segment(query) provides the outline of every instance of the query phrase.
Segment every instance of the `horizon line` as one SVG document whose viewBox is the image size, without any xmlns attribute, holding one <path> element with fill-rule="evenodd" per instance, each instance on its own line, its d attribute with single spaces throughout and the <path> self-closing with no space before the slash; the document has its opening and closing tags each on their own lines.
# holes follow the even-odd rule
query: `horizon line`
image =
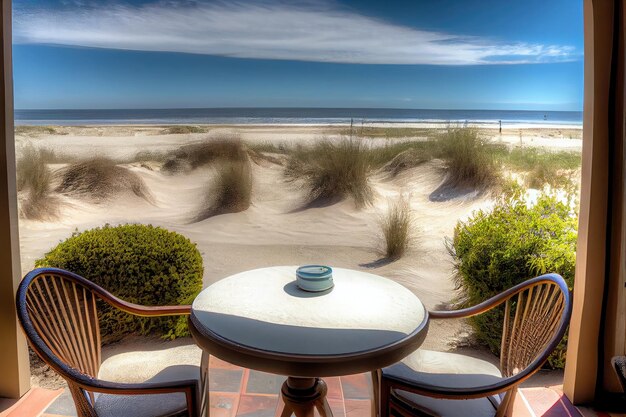
<svg viewBox="0 0 626 417">
<path fill-rule="evenodd" d="M 417 111 L 428 110 L 469 111 L 518 111 L 541 112 L 583 112 L 583 109 L 577 110 L 555 110 L 541 109 L 543 110 L 514 108 L 500 109 L 476 108 L 418 108 L 386 107 L 332 107 L 310 106 L 224 106 L 220 107 L 146 107 L 92 108 L 25 108 L 21 109 L 15 108 L 14 111 L 112 111 L 135 110 L 207 110 L 236 109 L 294 109 L 309 110 L 313 109 L 336 110 L 413 110 Z"/>
</svg>

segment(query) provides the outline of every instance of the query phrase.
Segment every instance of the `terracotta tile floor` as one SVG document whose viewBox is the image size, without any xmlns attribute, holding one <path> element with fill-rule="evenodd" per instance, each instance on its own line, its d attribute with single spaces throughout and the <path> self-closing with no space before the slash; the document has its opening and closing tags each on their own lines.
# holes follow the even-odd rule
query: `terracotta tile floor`
<svg viewBox="0 0 626 417">
<path fill-rule="evenodd" d="M 209 379 L 211 393 L 210 398 L 210 407 L 211 417 L 272 417 L 279 416 L 282 406 L 279 394 L 281 386 L 285 379 L 284 377 L 246 369 L 239 368 L 211 356 Z M 370 399 L 371 381 L 368 374 L 361 374 L 342 377 L 325 378 L 328 388 L 327 398 L 335 417 L 363 417 L 369 414 L 371 407 Z"/>
<path fill-rule="evenodd" d="M 279 393 L 284 377 L 241 368 L 212 357 L 210 363 L 210 407 L 211 417 L 277 417 L 282 407 Z M 514 405 L 513 417 L 626 417 L 624 415 L 597 413 L 587 410 L 582 413 L 572 406 L 561 390 L 559 386 L 520 389 Z M 324 379 L 328 386 L 328 400 L 335 417 L 370 417 L 371 403 L 371 381 L 368 373 Z M 66 390 L 46 411 L 43 417 L 75 416 L 72 401 Z M 31 415 L 19 414 L 21 416 L 28 417 Z M 33 417 L 41 414 L 32 414 Z"/>
</svg>

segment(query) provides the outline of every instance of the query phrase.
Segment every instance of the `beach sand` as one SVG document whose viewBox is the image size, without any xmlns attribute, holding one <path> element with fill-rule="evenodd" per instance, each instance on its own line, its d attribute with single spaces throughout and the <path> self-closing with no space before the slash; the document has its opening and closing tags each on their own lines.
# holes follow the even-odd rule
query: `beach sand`
<svg viewBox="0 0 626 417">
<path fill-rule="evenodd" d="M 283 167 L 267 161 L 253 163 L 253 185 L 252 206 L 244 212 L 216 216 L 199 222 L 191 222 L 203 202 L 206 186 L 214 174 L 210 166 L 195 170 L 188 174 L 167 175 L 148 165 L 136 162 L 122 163 L 144 180 L 154 198 L 153 203 L 130 195 L 98 204 L 62 195 L 61 217 L 54 221 L 37 221 L 20 219 L 20 237 L 23 273 L 33 268 L 35 260 L 73 233 L 106 224 L 140 223 L 157 225 L 183 234 L 196 243 L 203 257 L 205 287 L 236 272 L 267 266 L 317 263 L 372 272 L 399 282 L 415 293 L 429 309 L 438 309 L 453 302 L 457 293 L 452 278 L 452 260 L 446 248 L 446 239 L 450 239 L 457 221 L 466 219 L 474 210 L 493 205 L 490 195 L 464 196 L 444 202 L 431 202 L 428 195 L 443 182 L 444 176 L 440 161 L 432 161 L 403 172 L 393 179 L 382 173 L 376 173 L 370 178 L 376 195 L 373 205 L 357 210 L 349 199 L 327 207 L 302 209 L 304 196 L 296 184 L 285 181 L 282 174 Z M 17 152 L 29 145 L 53 150 L 57 153 L 80 159 L 96 155 L 111 157 L 121 161 L 131 161 L 136 153 L 143 151 L 167 152 L 187 143 L 227 133 L 237 133 L 245 142 L 304 143 L 324 137 L 335 138 L 346 132 L 346 126 L 211 126 L 208 133 L 188 134 L 162 134 L 163 127 L 153 126 L 57 127 L 55 134 L 21 133 L 16 137 Z M 408 196 L 415 216 L 416 238 L 409 252 L 400 260 L 389 263 L 382 261 L 378 221 L 388 203 L 402 195 Z M 506 129 L 501 136 L 496 129 L 485 130 L 496 141 L 517 145 L 521 142 L 523 146 L 545 146 L 557 149 L 581 149 L 580 129 L 549 128 Z M 456 344 L 462 344 L 470 331 L 461 320 L 431 323 L 424 348 L 446 351 Z M 373 138 L 373 142 L 393 139 Z"/>
</svg>

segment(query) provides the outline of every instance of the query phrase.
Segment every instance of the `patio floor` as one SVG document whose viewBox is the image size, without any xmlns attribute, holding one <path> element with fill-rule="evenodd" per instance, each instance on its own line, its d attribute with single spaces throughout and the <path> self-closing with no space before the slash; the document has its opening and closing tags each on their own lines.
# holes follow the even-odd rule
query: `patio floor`
<svg viewBox="0 0 626 417">
<path fill-rule="evenodd" d="M 284 377 L 246 369 L 227 363 L 212 357 L 210 364 L 210 397 L 211 417 L 274 417 L 279 415 L 281 401 L 278 394 Z M 618 417 L 616 414 L 595 413 L 589 410 L 579 410 L 571 405 L 558 386 L 530 387 L 520 389 L 515 403 L 513 417 Z M 328 400 L 335 417 L 370 417 L 371 401 L 371 382 L 368 374 L 324 378 L 328 386 Z M 43 417 L 75 416 L 72 399 L 66 389 L 45 411 Z"/>
</svg>

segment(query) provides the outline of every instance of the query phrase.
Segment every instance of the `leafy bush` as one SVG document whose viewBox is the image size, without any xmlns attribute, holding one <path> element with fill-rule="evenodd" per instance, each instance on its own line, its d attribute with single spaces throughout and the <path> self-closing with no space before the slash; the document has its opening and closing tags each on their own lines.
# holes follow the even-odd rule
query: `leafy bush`
<svg viewBox="0 0 626 417">
<path fill-rule="evenodd" d="M 309 147 L 300 147 L 295 149 L 291 155 L 285 170 L 286 177 L 291 180 L 302 180 L 307 190 L 307 196 L 309 204 L 325 203 L 330 202 L 348 197 L 352 197 L 357 207 L 361 207 L 371 202 L 373 194 L 368 178 L 371 165 L 368 147 L 359 141 L 342 138 L 338 141 L 322 140 Z"/>
<path fill-rule="evenodd" d="M 411 241 L 411 233 L 413 218 L 409 202 L 407 199 L 401 198 L 398 201 L 390 202 L 388 210 L 381 219 L 380 223 L 385 243 L 385 257 L 391 260 L 396 260 L 403 256 Z"/>
<path fill-rule="evenodd" d="M 573 213 L 569 202 L 560 200 L 554 195 L 542 194 L 534 204 L 529 204 L 519 194 L 497 202 L 492 211 L 476 211 L 468 221 L 457 223 L 450 249 L 455 261 L 457 283 L 464 293 L 464 306 L 474 305 L 532 277 L 553 271 L 563 276 L 571 289 L 573 285 L 577 231 L 577 218 Z M 479 342 L 489 347 L 494 353 L 499 354 L 503 322 L 503 309 L 497 309 L 470 319 Z M 562 342 L 549 360 L 549 365 L 556 368 L 563 368 L 566 344 Z"/>
<path fill-rule="evenodd" d="M 195 245 L 187 238 L 177 233 L 149 225 L 132 224 L 114 227 L 107 225 L 80 233 L 75 233 L 57 246 L 36 262 L 36 267 L 58 267 L 78 274 L 94 282 L 125 301 L 149 306 L 190 304 L 202 288 L 203 268 L 201 255 Z M 104 343 L 115 341 L 130 333 L 149 334 L 159 334 L 165 337 L 174 338 L 188 334 L 186 317 L 180 316 L 157 318 L 139 318 L 110 307 L 102 302 L 100 313 L 100 324 Z"/>
</svg>

